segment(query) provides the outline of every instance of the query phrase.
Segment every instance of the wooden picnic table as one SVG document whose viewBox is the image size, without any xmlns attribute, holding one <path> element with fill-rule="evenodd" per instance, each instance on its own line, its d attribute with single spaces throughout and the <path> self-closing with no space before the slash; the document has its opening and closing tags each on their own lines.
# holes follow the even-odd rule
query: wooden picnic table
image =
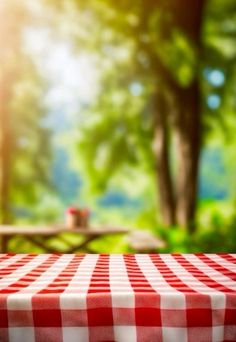
<svg viewBox="0 0 236 342">
<path fill-rule="evenodd" d="M 103 226 L 99 227 L 79 227 L 74 229 L 70 229 L 63 225 L 52 225 L 30 226 L 1 225 L 0 226 L 0 233 L 1 241 L 0 252 L 4 253 L 8 252 L 8 243 L 11 238 L 15 236 L 23 236 L 27 240 L 31 242 L 35 245 L 41 248 L 45 251 L 51 253 L 59 251 L 45 243 L 52 237 L 57 237 L 67 245 L 67 250 L 63 253 L 73 253 L 82 249 L 87 252 L 92 252 L 89 247 L 88 244 L 92 241 L 101 237 L 112 235 L 123 234 L 128 233 L 128 229 L 121 227 Z M 70 233 L 84 237 L 83 241 L 81 241 L 73 245 L 63 238 L 63 233 Z"/>
</svg>

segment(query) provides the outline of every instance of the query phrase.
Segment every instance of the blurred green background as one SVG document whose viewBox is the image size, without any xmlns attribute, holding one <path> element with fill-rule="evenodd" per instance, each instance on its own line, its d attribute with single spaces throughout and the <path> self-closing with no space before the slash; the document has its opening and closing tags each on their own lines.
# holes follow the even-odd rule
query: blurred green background
<svg viewBox="0 0 236 342">
<path fill-rule="evenodd" d="M 236 252 L 236 17 L 236 0 L 53 0 L 2 0 L 0 11 L 0 224 L 35 224 L 63 222 L 65 209 L 72 205 L 87 207 L 91 210 L 91 224 L 122 226 L 149 230 L 166 241 L 166 246 L 160 252 Z M 109 237 L 90 244 L 96 252 L 129 252 L 130 248 L 124 237 Z M 24 252 L 36 250 L 27 242 L 17 237 L 8 244 L 11 251 Z"/>
</svg>

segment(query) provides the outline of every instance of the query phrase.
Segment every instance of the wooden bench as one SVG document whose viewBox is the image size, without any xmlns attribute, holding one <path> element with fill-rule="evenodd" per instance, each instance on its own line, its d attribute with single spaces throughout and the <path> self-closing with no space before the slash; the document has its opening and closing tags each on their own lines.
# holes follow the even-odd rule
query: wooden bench
<svg viewBox="0 0 236 342">
<path fill-rule="evenodd" d="M 165 242 L 151 233 L 150 231 L 146 230 L 134 230 L 128 235 L 127 239 L 131 248 L 136 252 L 134 253 L 148 253 L 146 254 L 153 253 L 157 253 L 158 250 L 166 246 Z"/>
</svg>

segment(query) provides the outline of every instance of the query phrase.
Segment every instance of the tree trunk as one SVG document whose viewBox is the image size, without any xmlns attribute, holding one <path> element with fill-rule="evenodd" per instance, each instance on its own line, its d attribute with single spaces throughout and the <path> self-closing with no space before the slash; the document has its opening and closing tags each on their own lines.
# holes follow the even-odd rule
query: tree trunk
<svg viewBox="0 0 236 342">
<path fill-rule="evenodd" d="M 165 225 L 175 225 L 175 208 L 174 199 L 171 176 L 171 172 L 169 162 L 168 138 L 167 117 L 164 95 L 157 92 L 154 97 L 155 122 L 154 139 L 154 151 L 156 158 L 156 174 L 158 186 L 159 199 L 161 210 L 161 214 Z"/>
<path fill-rule="evenodd" d="M 198 83 L 196 80 L 190 88 L 182 93 L 185 97 L 182 108 L 180 108 L 180 115 L 179 125 L 176 129 L 178 162 L 178 169 L 176 181 L 176 218 L 179 225 L 187 227 L 190 232 L 193 232 L 195 227 L 194 224 L 198 187 L 198 176 L 199 160 L 201 144 L 201 127 L 200 104 L 200 99 Z"/>
<path fill-rule="evenodd" d="M 177 223 L 188 228 L 189 232 L 192 232 L 196 229 L 194 223 L 197 199 L 199 159 L 201 144 L 201 120 L 200 95 L 198 75 L 196 71 L 195 79 L 187 89 L 176 89 L 176 95 L 178 107 L 178 122 L 176 132 L 178 143 L 177 151 L 178 155 L 178 170 L 176 184 L 176 213 Z M 203 15 L 203 8 L 206 0 L 177 0 L 176 5 L 175 18 L 176 24 L 186 35 L 190 37 L 198 52 L 201 53 L 201 34 Z"/>
<path fill-rule="evenodd" d="M 157 73 L 161 77 L 163 84 L 167 86 L 167 90 L 170 96 L 165 98 L 165 90 L 162 91 L 162 99 L 160 96 L 157 105 L 156 124 L 155 135 L 156 145 L 157 171 L 159 184 L 160 202 L 163 217 L 165 224 L 171 224 L 176 223 L 187 228 L 190 232 L 194 231 L 194 223 L 197 199 L 199 158 L 201 145 L 201 120 L 200 95 L 198 75 L 198 67 L 197 65 L 195 78 L 188 88 L 182 88 L 174 79 L 171 74 L 160 61 L 156 62 Z M 203 8 L 205 0 L 177 0 L 172 3 L 173 25 L 172 29 L 176 27 L 189 37 L 196 48 L 198 54 L 201 50 L 201 33 L 203 14 Z M 170 167 L 168 159 L 167 112 L 172 120 L 172 127 L 174 135 L 177 137 L 177 157 L 178 169 L 177 176 L 175 180 L 175 188 L 172 183 Z M 169 37 L 164 29 L 163 38 L 167 40 L 171 37 L 169 30 Z M 171 99 L 174 99 L 174 107 Z M 166 89 L 163 85 L 162 89 Z"/>
</svg>

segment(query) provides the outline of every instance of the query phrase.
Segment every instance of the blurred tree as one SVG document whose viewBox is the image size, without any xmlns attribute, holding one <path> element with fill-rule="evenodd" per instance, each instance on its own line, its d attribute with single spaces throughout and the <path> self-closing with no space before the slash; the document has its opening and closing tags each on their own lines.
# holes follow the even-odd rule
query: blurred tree
<svg viewBox="0 0 236 342">
<path fill-rule="evenodd" d="M 89 48 L 93 55 L 101 56 L 99 66 L 102 72 L 99 94 L 95 103 L 85 112 L 87 116 L 84 122 L 84 132 L 80 142 L 80 152 L 84 157 L 85 170 L 97 187 L 104 188 L 116 171 L 128 164 L 135 165 L 143 165 L 145 171 L 151 173 L 155 170 L 163 222 L 167 225 L 179 224 L 193 231 L 195 227 L 194 222 L 198 190 L 198 181 L 199 159 L 203 138 L 214 127 L 216 122 L 226 122 L 224 112 L 234 112 L 232 104 L 234 98 L 235 58 L 235 18 L 236 8 L 234 0 L 155 0 L 122 0 L 118 2 L 111 0 L 64 0 L 56 3 L 62 14 L 59 20 L 69 18 L 68 25 L 62 25 L 68 36 L 73 39 L 78 50 Z M 218 78 L 211 74 L 218 71 Z"/>
<path fill-rule="evenodd" d="M 98 103 L 97 112 L 101 113 L 101 122 L 91 126 L 90 132 L 86 131 L 86 136 L 92 137 L 91 148 L 105 151 L 104 140 L 108 137 L 110 159 L 105 162 L 108 172 L 106 176 L 125 160 L 138 161 L 134 136 L 131 143 L 132 130 L 138 132 L 142 145 L 147 137 L 150 142 L 143 145 L 148 147 L 151 167 L 155 168 L 162 216 L 165 224 L 170 225 L 177 223 L 192 230 L 197 196 L 197 182 L 198 168 L 201 140 L 201 104 L 199 86 L 199 75 L 201 68 L 202 41 L 201 36 L 204 0 L 149 1 L 121 1 L 117 3 L 108 0 L 97 3 L 93 2 L 95 8 L 98 12 L 103 23 L 99 36 L 100 50 L 107 59 L 115 54 L 116 63 L 112 65 L 113 71 L 105 78 Z M 176 150 L 178 166 L 177 175 L 173 177 L 170 163 L 171 141 L 175 140 L 177 145 Z M 81 145 L 83 151 L 89 152 L 85 148 L 86 142 Z M 143 97 L 140 104 L 138 99 L 139 95 Z M 95 159 L 89 159 L 93 163 Z M 109 117 L 110 123 L 106 122 Z"/>
<path fill-rule="evenodd" d="M 42 81 L 29 55 L 24 52 L 23 35 L 24 30 L 30 22 L 30 16 L 27 9 L 25 1 L 18 2 L 13 0 L 2 2 L 0 8 L 0 45 L 1 49 L 0 58 L 1 69 L 0 74 L 0 145 L 1 149 L 0 154 L 1 175 L 0 182 L 0 198 L 1 204 L 0 208 L 1 222 L 5 224 L 12 222 L 14 218 L 14 207 L 19 203 L 21 207 L 24 202 L 32 205 L 37 197 L 37 190 L 41 184 L 47 182 L 47 168 L 49 157 L 49 131 L 44 127 L 43 122 L 45 111 L 42 104 L 42 99 L 44 88 Z"/>
<path fill-rule="evenodd" d="M 87 169 L 93 170 L 91 178 L 96 179 L 95 175 L 103 174 L 101 185 L 106 182 L 119 166 L 128 161 L 135 164 L 143 162 L 139 152 L 144 152 L 151 168 L 156 169 L 161 210 L 164 222 L 168 225 L 176 223 L 188 227 L 190 231 L 194 230 L 194 219 L 198 190 L 199 157 L 204 133 L 215 126 L 214 122 L 224 122 L 224 129 L 229 116 L 224 113 L 235 113 L 234 96 L 235 62 L 235 17 L 236 9 L 235 2 L 231 0 L 195 1 L 121 1 L 117 3 L 106 0 L 100 2 L 92 1 L 87 14 L 94 23 L 90 33 L 97 37 L 97 49 L 103 57 L 105 66 L 108 70 L 104 77 L 97 103 L 92 110 L 93 119 L 88 121 L 80 151 L 85 153 Z M 171 153 L 177 164 L 177 170 L 171 170 Z M 99 15 L 98 24 L 90 10 L 95 9 Z M 201 91 L 205 97 L 201 101 Z M 155 148 L 152 156 L 151 146 Z M 222 101 L 222 106 L 215 104 Z M 224 45 L 227 51 L 221 50 Z M 217 109 L 213 117 L 212 112 Z"/>
</svg>

